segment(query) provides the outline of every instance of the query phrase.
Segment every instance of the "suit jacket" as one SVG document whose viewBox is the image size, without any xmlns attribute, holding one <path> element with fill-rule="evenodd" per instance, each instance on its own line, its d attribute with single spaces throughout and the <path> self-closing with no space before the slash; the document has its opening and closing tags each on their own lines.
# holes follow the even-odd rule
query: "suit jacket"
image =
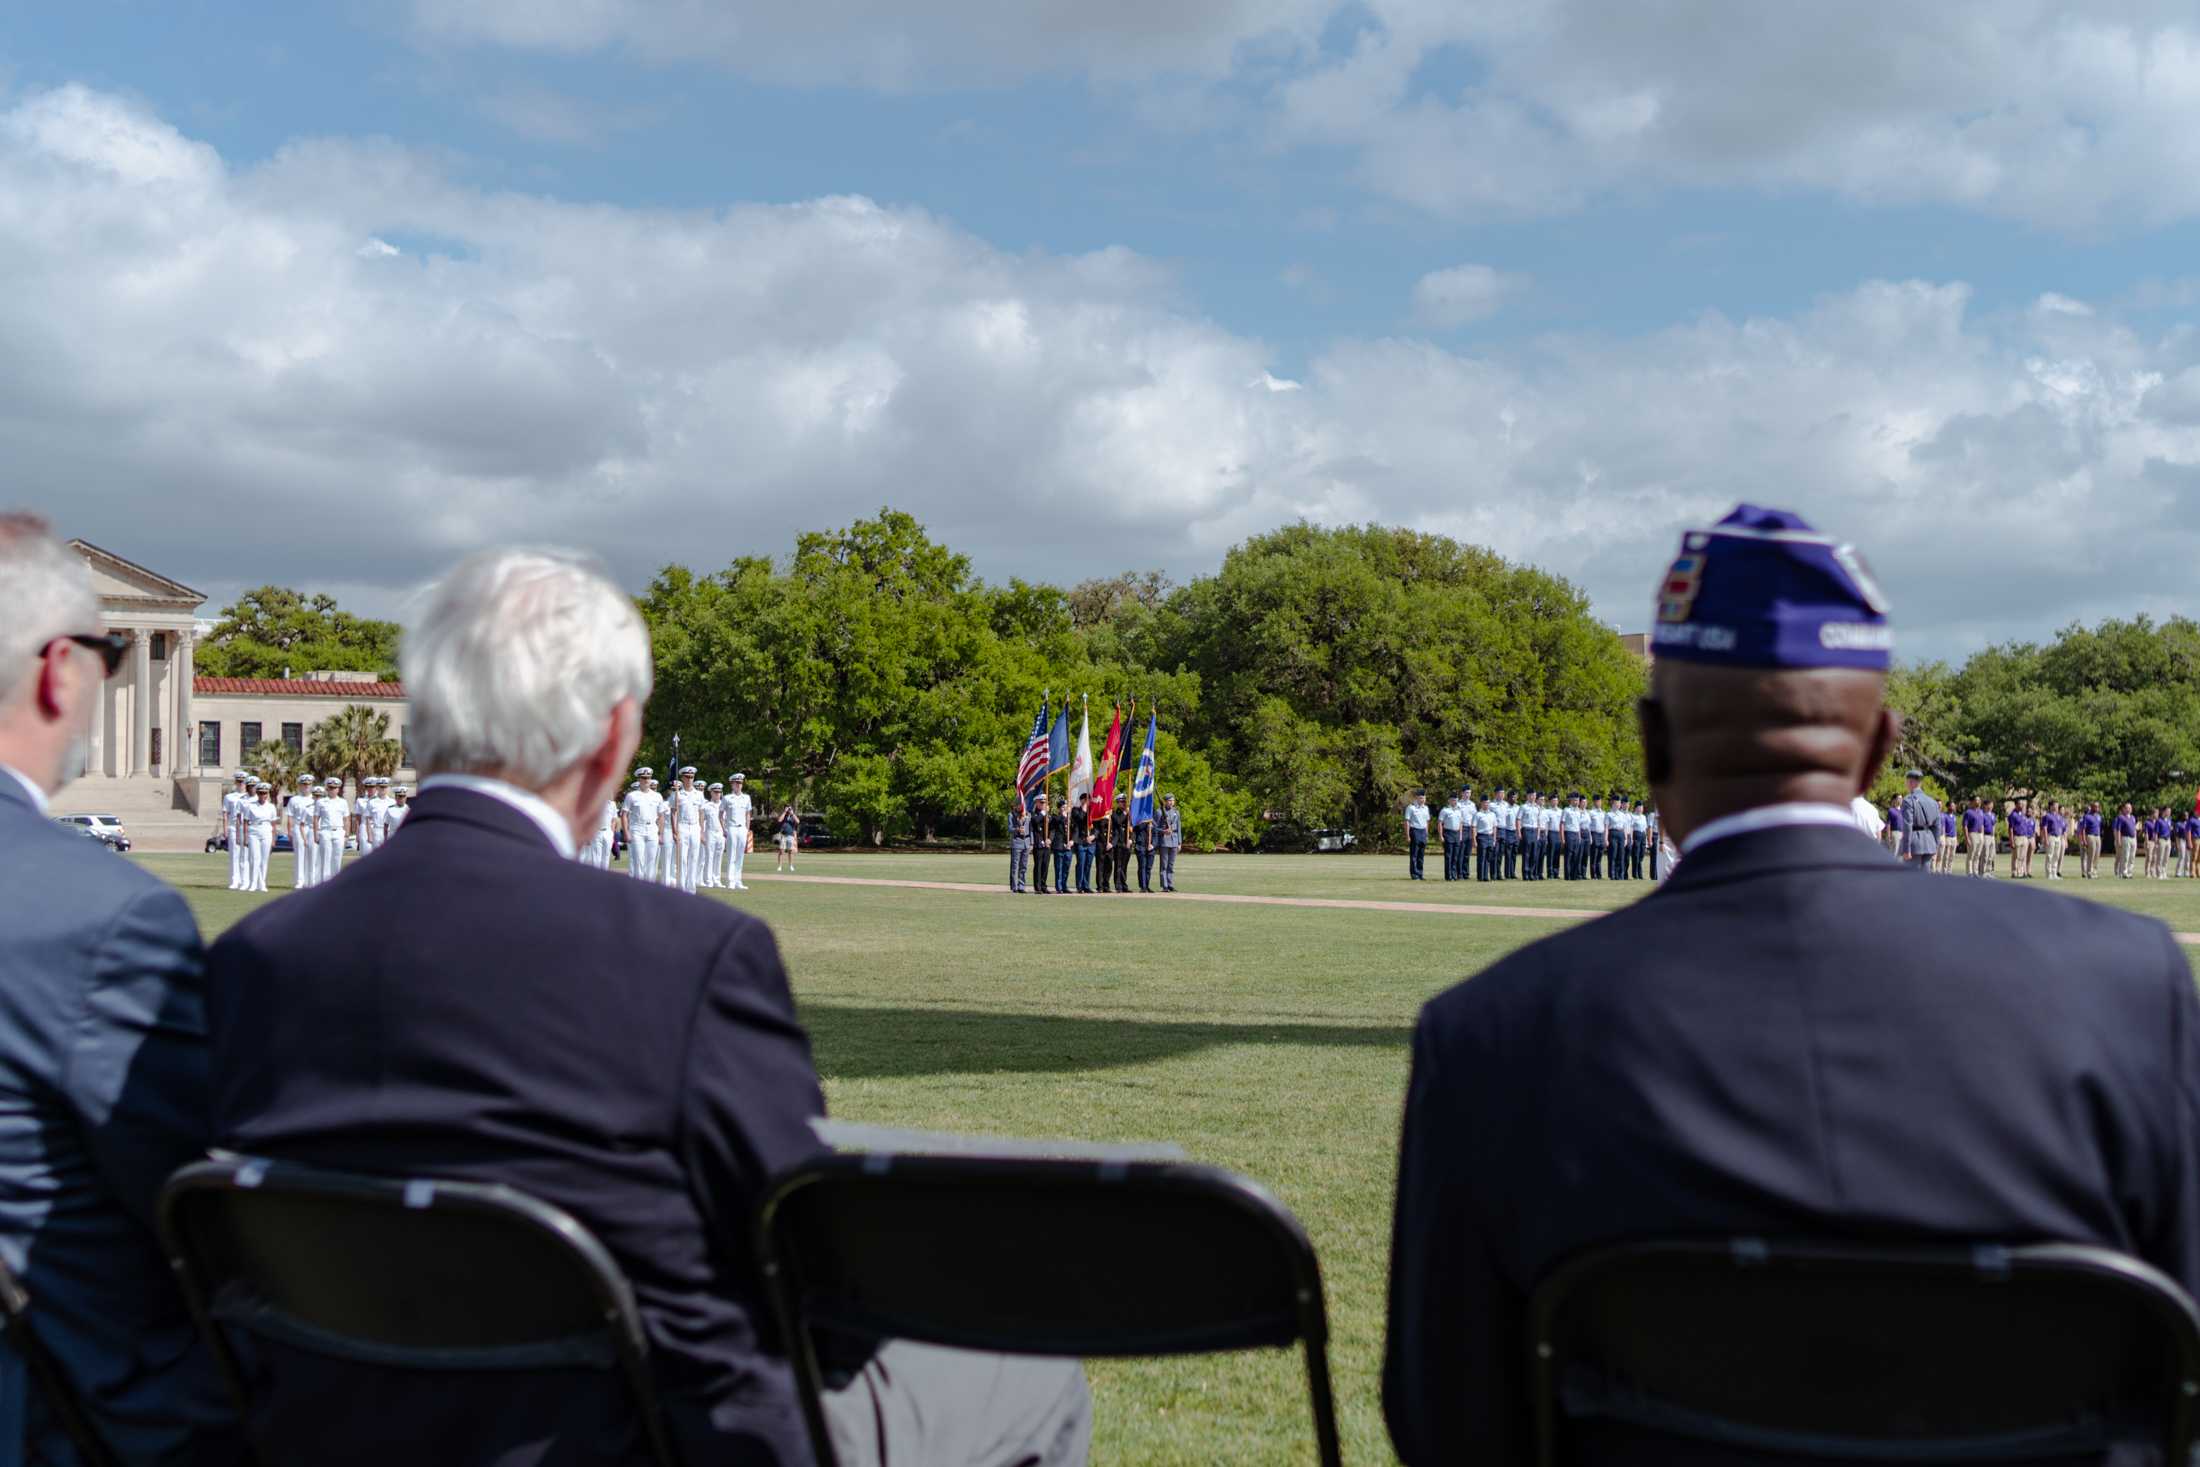
<svg viewBox="0 0 2200 1467">
<path fill-rule="evenodd" d="M 172 1170 L 203 1155 L 209 1135 L 204 953 L 195 921 L 180 895 L 134 864 L 43 817 L 12 775 L 0 770 L 0 1086 L 0 1252 L 33 1299 L 30 1319 L 39 1338 L 97 1415 L 109 1443 L 130 1463 L 233 1463 L 242 1449 L 232 1411 L 158 1246 L 152 1219 L 159 1190 Z M 75 1454 L 32 1391 L 19 1356 L 0 1349 L 0 1464 L 76 1462 Z"/>
<path fill-rule="evenodd" d="M 1914 793 L 1906 793 L 1900 802 L 1903 824 L 1901 851 L 1913 856 L 1937 854 L 1939 846 L 1940 807 L 1932 797 L 1920 790 Z"/>
<path fill-rule="evenodd" d="M 259 908 L 216 943 L 209 962 L 219 1144 L 241 1152 L 360 1172 L 508 1183 L 572 1212 L 608 1246 L 635 1289 L 672 1428 L 691 1462 L 806 1463 L 809 1457 L 788 1366 L 768 1319 L 749 1245 L 751 1213 L 772 1174 L 820 1150 L 809 1124 L 824 1108 L 808 1045 L 769 929 L 732 908 L 565 860 L 526 816 L 483 793 L 431 788 L 384 850 L 327 883 Z M 436 1459 L 521 1464 L 644 1460 L 615 1380 L 490 1376 L 428 1383 L 270 1347 L 261 1351 L 265 1405 L 252 1424 L 270 1462 L 390 1463 L 436 1441 Z M 431 1435 L 425 1422 L 464 1390 L 470 1428 Z"/>
<path fill-rule="evenodd" d="M 1405 1463 L 1528 1461 L 1533 1437 L 1525 1409 L 1525 1298 L 1553 1263 L 1591 1244 L 1657 1235 L 1901 1236 L 2094 1243 L 2146 1258 L 2190 1290 L 2199 1285 L 2200 1005 L 2187 961 L 2164 926 L 2093 903 L 1990 883 L 1923 879 L 1859 831 L 1789 826 L 1715 841 L 1686 856 L 1667 882 L 1637 904 L 1526 947 L 1428 1004 L 1416 1028 L 1396 1205 L 1384 1398 L 1392 1436 Z"/>
</svg>

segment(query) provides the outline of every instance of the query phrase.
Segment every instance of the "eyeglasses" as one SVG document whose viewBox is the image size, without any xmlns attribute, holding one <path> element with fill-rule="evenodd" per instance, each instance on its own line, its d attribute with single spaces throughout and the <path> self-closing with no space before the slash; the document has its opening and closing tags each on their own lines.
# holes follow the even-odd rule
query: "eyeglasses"
<svg viewBox="0 0 2200 1467">
<path fill-rule="evenodd" d="M 111 678 L 120 666 L 130 644 L 128 638 L 119 631 L 103 634 L 70 634 L 61 639 L 83 646 L 98 653 L 103 663 L 105 674 Z"/>
</svg>

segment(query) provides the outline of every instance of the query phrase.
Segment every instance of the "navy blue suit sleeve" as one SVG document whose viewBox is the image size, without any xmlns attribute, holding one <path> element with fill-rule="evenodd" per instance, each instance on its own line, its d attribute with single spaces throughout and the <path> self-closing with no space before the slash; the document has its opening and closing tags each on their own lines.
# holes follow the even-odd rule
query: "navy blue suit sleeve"
<svg viewBox="0 0 2200 1467">
<path fill-rule="evenodd" d="M 1499 1462 L 1517 1461 L 1526 1449 L 1521 1353 L 1525 1348 L 1525 1302 L 1495 1265 L 1467 1185 L 1478 1164 L 1461 1096 L 1447 1073 L 1427 1014 L 1417 1026 L 1401 1144 L 1389 1293 L 1389 1317 L 1382 1387 L 1386 1421 L 1396 1452 L 1408 1467 L 1473 1460 Z"/>
<path fill-rule="evenodd" d="M 2165 929 L 2160 931 L 2169 997 L 2169 1020 L 2166 1029 L 2172 1050 L 2169 1059 L 2173 1080 L 2169 1102 L 2170 1122 L 2159 1142 L 2167 1175 L 2162 1211 L 2137 1232 L 2151 1261 L 2177 1280 L 2189 1293 L 2200 1292 L 2200 992 L 2196 992 L 2193 974 L 2175 938 Z"/>
<path fill-rule="evenodd" d="M 807 1035 L 797 1019 L 786 974 L 769 930 L 759 922 L 743 922 L 715 954 L 690 1031 L 683 1118 L 684 1150 L 716 1237 L 746 1249 L 752 1210 L 761 1200 L 772 1177 L 824 1149 L 810 1125 L 825 1109 Z"/>
<path fill-rule="evenodd" d="M 85 1130 L 88 1151 L 111 1192 L 150 1229 L 161 1185 L 177 1167 L 202 1155 L 209 1143 L 210 1112 L 205 953 L 194 921 L 180 894 L 164 886 L 143 891 L 125 905 L 99 943 L 85 1003 L 68 1046 L 63 1086 Z"/>
</svg>

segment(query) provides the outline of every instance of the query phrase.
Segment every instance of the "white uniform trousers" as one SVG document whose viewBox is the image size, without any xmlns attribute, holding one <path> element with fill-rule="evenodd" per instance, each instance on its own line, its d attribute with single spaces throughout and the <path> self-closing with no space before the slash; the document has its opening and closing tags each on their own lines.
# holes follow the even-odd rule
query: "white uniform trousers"
<svg viewBox="0 0 2200 1467">
<path fill-rule="evenodd" d="M 679 866 L 677 884 L 683 891 L 693 894 L 698 888 L 702 847 L 702 833 L 699 825 L 683 825 L 678 828 L 678 856 Z"/>
<path fill-rule="evenodd" d="M 253 824 L 246 839 L 246 891 L 267 892 L 266 876 L 269 857 L 272 845 L 272 827 Z"/>
<path fill-rule="evenodd" d="M 225 819 L 230 870 L 229 888 L 233 890 L 243 890 L 246 885 L 247 857 L 243 832 L 243 823 L 233 818 Z"/>
<path fill-rule="evenodd" d="M 656 878 L 658 861 L 658 840 L 654 832 L 637 832 L 630 834 L 628 850 L 629 858 L 628 874 L 636 880 L 651 881 Z"/>
<path fill-rule="evenodd" d="M 706 833 L 701 867 L 700 886 L 706 888 L 718 888 L 724 884 L 722 873 L 725 861 L 727 838 L 722 832 L 714 828 Z"/>
<path fill-rule="evenodd" d="M 2068 839 L 2067 835 L 2052 835 L 2044 838 L 2045 846 L 2045 874 L 2048 879 L 2061 879 L 2062 867 Z"/>
<path fill-rule="evenodd" d="M 668 828 L 659 842 L 658 859 L 658 880 L 669 887 L 679 885 L 678 858 L 678 838 L 676 828 Z"/>
<path fill-rule="evenodd" d="M 294 866 L 294 888 L 304 888 L 313 885 L 317 877 L 317 838 L 310 834 L 294 829 L 291 836 L 293 846 Z"/>
<path fill-rule="evenodd" d="M 344 833 L 340 832 L 322 833 L 317 837 L 316 870 L 315 885 L 321 884 L 334 879 L 340 869 L 344 852 Z"/>
<path fill-rule="evenodd" d="M 744 886 L 743 879 L 744 860 L 750 840 L 749 826 L 737 825 L 732 828 L 725 857 L 727 870 L 726 885 L 739 890 Z"/>
</svg>

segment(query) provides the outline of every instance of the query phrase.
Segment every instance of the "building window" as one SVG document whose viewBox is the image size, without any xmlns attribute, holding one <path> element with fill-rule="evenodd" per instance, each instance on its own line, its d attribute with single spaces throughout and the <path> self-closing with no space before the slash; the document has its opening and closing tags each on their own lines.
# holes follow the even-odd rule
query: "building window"
<svg viewBox="0 0 2200 1467">
<path fill-rule="evenodd" d="M 199 744 L 198 763 L 203 768 L 218 768 L 223 762 L 221 754 L 221 724 L 217 721 L 202 721 L 199 725 Z"/>
<path fill-rule="evenodd" d="M 281 726 L 281 741 L 295 754 L 303 754 L 303 724 L 299 722 L 283 722 Z"/>
<path fill-rule="evenodd" d="M 401 726 L 399 730 L 399 739 L 401 746 L 401 768 L 415 768 L 410 745 L 410 732 L 408 727 Z"/>
<path fill-rule="evenodd" d="M 168 656 L 168 637 L 166 633 L 156 632 L 152 634 L 150 646 L 150 656 L 152 661 L 165 661 Z"/>
<path fill-rule="evenodd" d="M 258 722 L 245 722 L 240 724 L 240 756 L 247 759 L 262 740 L 262 725 Z"/>
<path fill-rule="evenodd" d="M 164 770 L 166 767 L 163 761 L 163 728 L 155 727 L 150 730 L 150 766 L 157 770 Z"/>
</svg>

